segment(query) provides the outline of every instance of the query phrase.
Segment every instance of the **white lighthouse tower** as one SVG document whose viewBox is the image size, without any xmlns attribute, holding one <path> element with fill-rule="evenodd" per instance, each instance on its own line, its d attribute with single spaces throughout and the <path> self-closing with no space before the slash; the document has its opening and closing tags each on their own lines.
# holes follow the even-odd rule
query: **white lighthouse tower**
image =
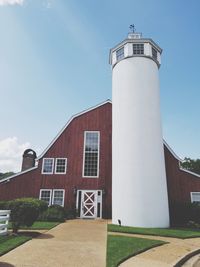
<svg viewBox="0 0 200 267">
<path fill-rule="evenodd" d="M 110 63 L 112 67 L 112 92 L 113 114 L 113 146 L 112 156 L 113 160 L 112 197 L 112 220 L 114 224 L 118 224 L 119 219 L 122 225 L 142 227 L 169 227 L 168 197 L 166 180 L 162 130 L 161 128 L 159 80 L 158 70 L 161 63 L 160 57 L 162 50 L 152 39 L 142 37 L 140 33 L 135 33 L 133 29 L 133 33 L 129 33 L 128 38 L 123 41 L 110 50 Z"/>
</svg>

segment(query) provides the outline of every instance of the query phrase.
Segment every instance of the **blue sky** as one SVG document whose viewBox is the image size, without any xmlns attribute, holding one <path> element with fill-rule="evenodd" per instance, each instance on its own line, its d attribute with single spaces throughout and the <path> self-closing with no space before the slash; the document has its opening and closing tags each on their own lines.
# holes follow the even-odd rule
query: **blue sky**
<svg viewBox="0 0 200 267">
<path fill-rule="evenodd" d="M 134 23 L 138 31 L 143 33 L 143 37 L 150 37 L 163 48 L 162 63 L 160 70 L 161 100 L 161 107 L 164 139 L 180 157 L 200 158 L 200 125 L 199 121 L 200 109 L 199 101 L 200 97 L 200 51 L 199 47 L 200 39 L 200 19 L 199 14 L 200 4 L 198 0 L 187 1 L 173 0 L 151 0 L 126 0 L 122 1 L 106 0 L 96 1 L 86 0 L 0 0 L 0 71 L 1 75 L 0 84 L 0 93 L 1 97 L 0 114 L 1 129 L 0 134 L 0 171 L 11 170 L 17 171 L 20 167 L 21 153 L 28 146 L 36 150 L 38 154 L 42 152 L 72 115 L 97 104 L 111 97 L 111 69 L 108 63 L 109 49 L 125 38 L 129 30 L 129 25 Z"/>
</svg>

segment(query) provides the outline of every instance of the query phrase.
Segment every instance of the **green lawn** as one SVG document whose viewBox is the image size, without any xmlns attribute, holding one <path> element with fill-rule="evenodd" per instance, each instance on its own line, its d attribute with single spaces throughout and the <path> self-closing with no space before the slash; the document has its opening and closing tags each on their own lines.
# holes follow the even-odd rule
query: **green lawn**
<svg viewBox="0 0 200 267">
<path fill-rule="evenodd" d="M 108 231 L 113 232 L 117 232 L 134 234 L 153 235 L 158 236 L 171 237 L 183 239 L 196 237 L 200 237 L 200 231 L 198 231 L 187 229 L 174 229 L 156 228 L 140 228 L 134 227 L 120 226 L 112 224 L 108 224 Z"/>
<path fill-rule="evenodd" d="M 25 236 L 4 236 L 0 237 L 0 256 L 6 253 L 15 248 L 31 239 L 31 237 Z"/>
<path fill-rule="evenodd" d="M 27 241 L 33 239 L 31 238 L 40 234 L 38 232 L 37 235 L 33 235 L 36 234 L 32 232 L 32 233 L 24 231 L 24 232 L 20 234 L 20 231 L 18 236 L 11 236 L 13 235 L 4 236 L 0 237 L 0 256 L 6 253 Z M 28 230 L 47 230 L 51 229 L 61 223 L 57 222 L 43 222 L 37 221 L 30 227 L 24 227 L 19 229 Z M 11 223 L 9 223 L 9 229 L 11 229 Z"/>
<path fill-rule="evenodd" d="M 156 240 L 146 239 L 142 238 L 130 237 L 114 235 L 108 235 L 107 242 L 107 261 L 106 266 L 109 267 L 115 267 L 127 259 L 135 255 L 145 251 L 153 247 L 155 247 L 161 245 L 166 244 L 165 242 Z"/>
<path fill-rule="evenodd" d="M 50 222 L 40 221 L 36 221 L 32 226 L 28 227 L 24 226 L 19 229 L 27 230 L 25 229 L 30 230 L 47 230 L 51 229 L 61 223 L 57 222 Z M 11 223 L 9 223 L 9 229 L 11 229 Z"/>
</svg>

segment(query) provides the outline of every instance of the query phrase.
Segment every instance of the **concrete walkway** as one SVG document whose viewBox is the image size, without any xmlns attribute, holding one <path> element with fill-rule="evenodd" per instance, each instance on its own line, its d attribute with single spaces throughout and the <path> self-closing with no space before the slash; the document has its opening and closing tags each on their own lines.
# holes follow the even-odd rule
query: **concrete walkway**
<svg viewBox="0 0 200 267">
<path fill-rule="evenodd" d="M 158 240 L 162 240 L 170 243 L 157 247 L 153 248 L 143 253 L 137 255 L 129 259 L 120 265 L 120 267 L 172 267 L 181 259 L 186 255 L 193 251 L 200 249 L 200 238 L 181 239 L 164 237 L 152 236 L 144 235 L 130 234 L 120 234 L 127 236 Z M 200 267 L 199 263 L 200 262 L 196 263 L 195 267 Z M 121 233 L 110 233 L 108 234 L 121 235 L 119 234 Z M 191 265 L 186 265 L 189 266 L 193 266 L 193 264 Z"/>
<path fill-rule="evenodd" d="M 0 267 L 80 267 L 106 267 L 106 251 L 107 229 L 107 221 L 99 220 L 70 220 L 42 234 L 38 237 L 28 242 L 6 254 L 0 258 Z"/>
</svg>

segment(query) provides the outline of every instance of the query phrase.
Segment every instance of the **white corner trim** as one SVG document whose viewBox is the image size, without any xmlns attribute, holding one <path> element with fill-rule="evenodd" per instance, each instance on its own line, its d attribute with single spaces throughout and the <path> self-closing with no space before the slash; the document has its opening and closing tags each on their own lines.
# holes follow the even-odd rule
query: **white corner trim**
<svg viewBox="0 0 200 267">
<path fill-rule="evenodd" d="M 14 178 L 18 176 L 26 173 L 38 168 L 38 166 L 35 166 L 29 169 L 15 174 L 9 177 L 3 178 L 5 179 L 0 180 L 0 183 L 7 181 L 9 181 L 9 180 Z"/>
<path fill-rule="evenodd" d="M 200 175 L 191 171 L 184 169 L 180 167 L 179 168 L 180 170 L 186 172 L 199 178 L 200 178 Z"/>
<path fill-rule="evenodd" d="M 167 143 L 163 138 L 163 143 L 171 153 L 177 160 L 182 162 L 184 160 L 182 159 L 178 156 L 176 154 Z"/>
<path fill-rule="evenodd" d="M 108 103 L 112 104 L 111 99 L 110 101 L 109 99 L 97 105 L 83 111 L 72 116 L 61 130 L 57 135 L 42 153 L 37 159 L 38 160 L 44 156 L 44 155 L 50 148 L 60 136 L 72 121 L 73 120 L 78 117 L 86 113 L 95 109 Z"/>
</svg>

